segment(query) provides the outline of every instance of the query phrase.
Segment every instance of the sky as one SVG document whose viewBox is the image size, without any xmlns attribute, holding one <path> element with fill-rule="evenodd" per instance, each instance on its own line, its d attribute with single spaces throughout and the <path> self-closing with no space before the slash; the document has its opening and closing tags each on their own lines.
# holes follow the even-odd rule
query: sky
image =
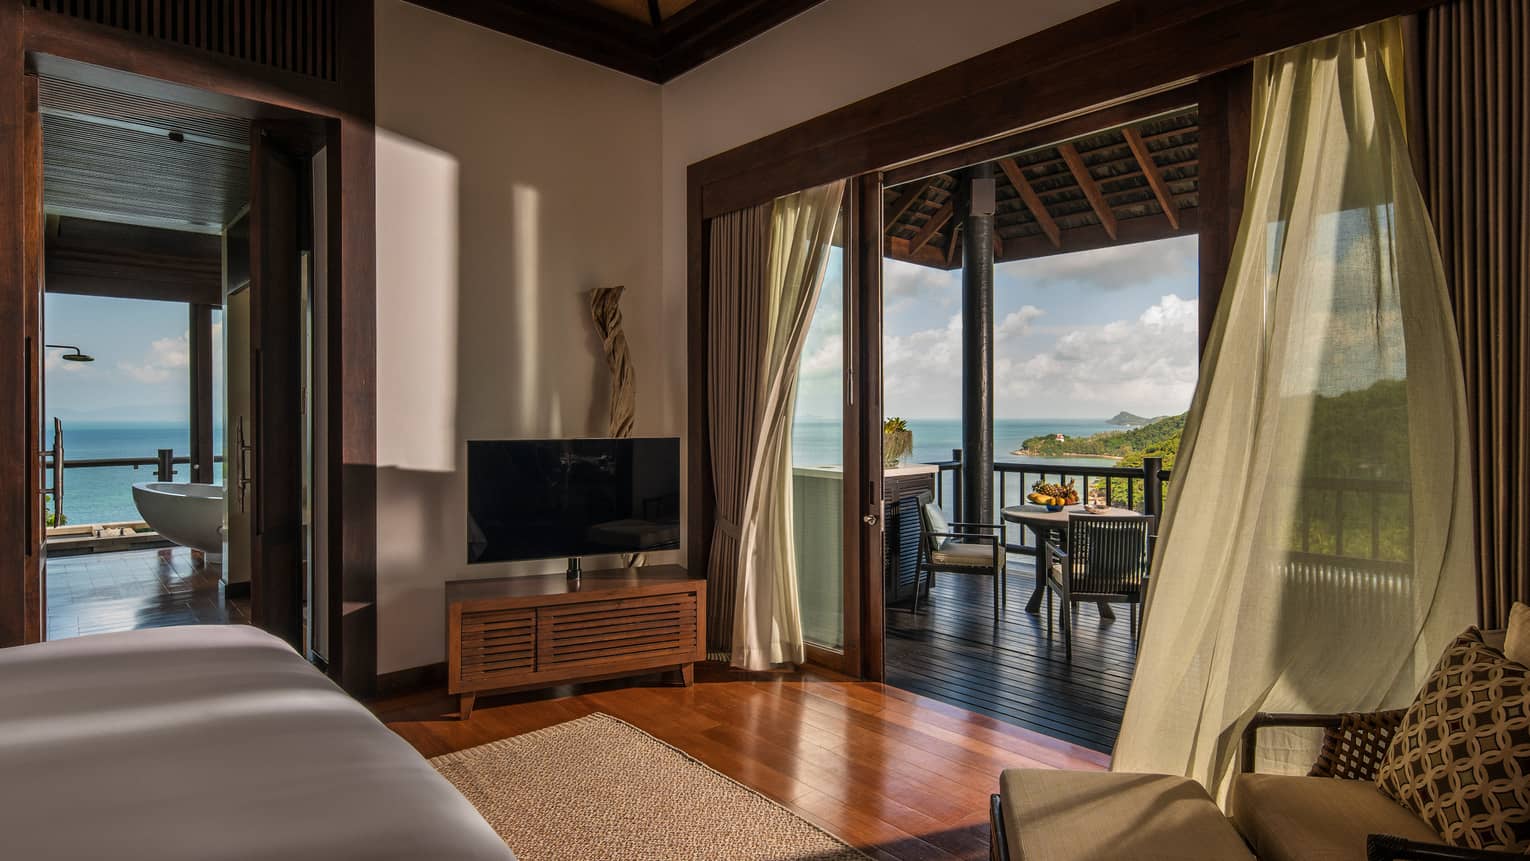
<svg viewBox="0 0 1530 861">
<path fill-rule="evenodd" d="M 1196 237 L 1189 236 L 1002 264 L 996 267 L 996 418 L 1107 418 L 1122 410 L 1149 417 L 1187 410 L 1197 375 Z M 61 349 L 46 351 L 48 414 L 70 421 L 186 422 L 189 409 L 189 345 L 185 304 L 47 294 L 44 320 L 47 343 L 74 344 L 97 359 L 92 363 L 63 362 Z M 884 260 L 884 397 L 886 414 L 912 418 L 960 417 L 960 270 L 945 272 L 891 260 Z M 840 415 L 843 315 L 842 255 L 835 248 L 803 352 L 797 410 L 800 419 Z M 215 349 L 215 415 L 221 415 L 222 349 Z M 221 312 L 214 312 L 214 344 L 221 343 Z"/>
<path fill-rule="evenodd" d="M 1147 417 L 1187 411 L 1197 376 L 1197 241 L 1194 235 L 1000 264 L 995 271 L 995 418 L 1108 418 L 1123 410 Z M 884 263 L 884 413 L 907 418 L 960 418 L 961 379 L 961 275 L 886 259 Z M 841 256 L 834 250 L 803 354 L 797 410 L 800 419 L 839 416 L 842 374 L 843 293 Z"/>
<path fill-rule="evenodd" d="M 45 361 L 47 414 L 69 422 L 189 422 L 189 309 L 184 303 L 104 298 L 50 293 L 45 298 L 44 327 L 46 343 L 74 345 L 97 360 L 90 363 L 66 362 L 61 359 L 66 350 L 47 349 Z M 221 424 L 222 382 L 221 310 L 214 310 L 214 420 Z"/>
</svg>

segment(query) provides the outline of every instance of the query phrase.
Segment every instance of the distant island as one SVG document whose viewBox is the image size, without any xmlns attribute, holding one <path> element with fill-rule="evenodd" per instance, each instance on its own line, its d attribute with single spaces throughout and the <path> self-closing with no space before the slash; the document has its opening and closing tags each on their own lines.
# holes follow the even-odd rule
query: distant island
<svg viewBox="0 0 1530 861">
<path fill-rule="evenodd" d="M 1165 415 L 1151 418 L 1145 418 L 1129 412 L 1121 411 L 1105 423 L 1114 426 L 1132 428 L 1139 428 L 1170 417 Z"/>
<path fill-rule="evenodd" d="M 1099 457 L 1116 459 L 1124 467 L 1140 466 L 1144 457 L 1162 457 L 1166 468 L 1171 467 L 1185 424 L 1185 414 L 1146 420 L 1123 411 L 1111 420 L 1111 424 L 1128 424 L 1123 417 L 1145 423 L 1125 430 L 1104 431 L 1087 436 L 1070 438 L 1060 434 L 1041 435 L 1026 439 L 1013 455 L 1025 457 Z"/>
</svg>

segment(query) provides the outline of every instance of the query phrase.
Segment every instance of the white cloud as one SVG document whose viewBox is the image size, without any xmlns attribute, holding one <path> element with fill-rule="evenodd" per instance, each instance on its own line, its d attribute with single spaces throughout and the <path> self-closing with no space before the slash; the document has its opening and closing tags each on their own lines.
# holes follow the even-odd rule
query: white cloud
<svg viewBox="0 0 1530 861">
<path fill-rule="evenodd" d="M 1002 341 L 1015 337 L 1020 337 L 1030 333 L 1032 322 L 1047 312 L 1032 305 L 1025 305 L 1016 311 L 1012 312 L 1005 317 L 995 329 L 996 340 Z"/>
<path fill-rule="evenodd" d="M 996 412 L 999 416 L 1108 415 L 1122 409 L 1149 414 L 1181 412 L 1188 407 L 1198 375 L 1197 344 L 1198 302 L 1167 294 L 1134 318 L 1066 330 L 1038 352 L 1035 340 L 1023 341 L 1016 337 L 1030 332 L 1032 322 L 1045 313 L 1030 305 L 1008 315 L 998 326 L 995 365 Z M 916 417 L 953 417 L 960 414 L 961 368 L 961 318 L 956 314 L 944 326 L 886 338 L 884 345 L 884 390 L 888 413 Z"/>
<path fill-rule="evenodd" d="M 1042 396 L 1060 403 L 1095 404 L 1107 413 L 1122 409 L 1156 414 L 1181 412 L 1189 406 L 1198 374 L 1198 302 L 1167 294 L 1134 319 L 1113 321 L 1102 325 L 1074 329 L 1060 335 L 1050 350 L 1026 357 L 1001 357 L 996 360 L 996 394 L 1001 398 L 1025 399 Z"/>
<path fill-rule="evenodd" d="M 883 279 L 884 301 L 887 313 L 896 313 L 911 307 L 922 301 L 932 301 L 947 309 L 956 306 L 960 300 L 961 272 L 940 270 L 896 260 L 885 258 L 883 262 Z"/>
<path fill-rule="evenodd" d="M 1111 246 L 1087 251 L 1048 256 L 1002 265 L 995 270 L 1000 280 L 1017 279 L 1028 285 L 1041 287 L 1067 285 L 1071 288 L 1119 289 L 1162 277 L 1174 277 L 1193 284 L 1196 276 L 1196 241 L 1194 235 L 1161 241 Z"/>
<path fill-rule="evenodd" d="M 141 362 L 118 361 L 117 367 L 133 379 L 141 383 L 152 384 L 167 381 L 177 369 L 189 367 L 189 332 L 183 332 L 180 336 L 156 339 L 152 341 Z"/>
</svg>

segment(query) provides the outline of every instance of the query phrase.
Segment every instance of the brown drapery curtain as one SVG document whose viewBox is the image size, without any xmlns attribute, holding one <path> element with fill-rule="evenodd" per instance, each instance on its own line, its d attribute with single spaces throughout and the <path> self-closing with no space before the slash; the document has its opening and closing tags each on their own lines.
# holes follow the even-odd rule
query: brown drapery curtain
<svg viewBox="0 0 1530 861">
<path fill-rule="evenodd" d="M 740 531 L 757 432 L 761 425 L 757 411 L 763 399 L 754 396 L 763 382 L 764 359 L 767 342 L 764 326 L 744 324 L 768 318 L 768 264 L 770 256 L 772 204 L 768 203 L 718 216 L 709 222 L 708 423 L 715 500 L 714 525 L 708 562 L 707 649 L 714 659 L 723 658 L 732 648 L 740 550 Z"/>
<path fill-rule="evenodd" d="M 1512 602 L 1530 599 L 1530 431 L 1530 311 L 1525 295 L 1530 288 L 1530 3 L 1525 0 L 1458 0 L 1421 12 L 1418 24 L 1423 87 L 1415 129 L 1421 131 L 1426 201 L 1434 221 L 1456 319 L 1463 360 L 1468 416 L 1473 440 L 1472 469 L 1476 498 L 1477 593 L 1480 622 L 1489 627 L 1505 627 Z"/>
</svg>

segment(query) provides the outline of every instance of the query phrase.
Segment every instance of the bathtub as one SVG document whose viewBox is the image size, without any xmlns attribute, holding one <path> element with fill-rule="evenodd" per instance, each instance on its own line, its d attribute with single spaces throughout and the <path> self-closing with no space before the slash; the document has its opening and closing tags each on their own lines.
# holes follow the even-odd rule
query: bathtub
<svg viewBox="0 0 1530 861">
<path fill-rule="evenodd" d="M 224 489 L 222 485 L 190 483 L 147 482 L 134 484 L 132 490 L 135 503 L 145 521 L 165 538 L 177 544 L 193 548 L 221 558 L 223 549 Z"/>
</svg>

